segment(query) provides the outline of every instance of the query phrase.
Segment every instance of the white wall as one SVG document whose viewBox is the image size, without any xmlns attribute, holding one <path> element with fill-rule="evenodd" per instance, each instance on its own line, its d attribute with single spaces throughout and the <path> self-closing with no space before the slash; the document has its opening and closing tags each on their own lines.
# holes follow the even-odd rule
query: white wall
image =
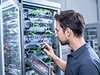
<svg viewBox="0 0 100 75">
<path fill-rule="evenodd" d="M 85 21 L 87 24 L 92 23 L 96 23 L 97 21 L 97 13 L 96 0 L 66 0 L 66 9 L 73 9 L 80 12 L 84 17 L 85 19 Z"/>
<path fill-rule="evenodd" d="M 99 24 L 100 22 L 100 0 L 98 0 L 98 4 L 99 12 Z"/>
<path fill-rule="evenodd" d="M 100 45 L 100 0 L 98 0 L 98 37 L 99 47 Z"/>
<path fill-rule="evenodd" d="M 78 11 L 84 16 L 86 24 L 95 23 L 97 23 L 97 13 L 96 0 L 47 0 L 50 1 L 56 2 L 60 3 L 62 8 L 60 9 L 65 10 L 67 10 L 72 9 Z"/>
<path fill-rule="evenodd" d="M 65 1 L 67 0 L 47 0 L 49 1 L 56 2 L 61 4 L 61 10 L 62 10 L 66 9 L 66 5 Z"/>
</svg>

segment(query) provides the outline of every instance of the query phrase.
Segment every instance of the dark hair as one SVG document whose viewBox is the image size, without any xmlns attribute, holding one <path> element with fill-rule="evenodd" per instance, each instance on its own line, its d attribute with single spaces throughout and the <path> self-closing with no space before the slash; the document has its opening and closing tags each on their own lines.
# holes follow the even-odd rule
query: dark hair
<svg viewBox="0 0 100 75">
<path fill-rule="evenodd" d="M 80 37 L 78 36 L 82 36 L 84 29 L 85 24 L 83 16 L 77 12 L 76 12 L 73 10 L 69 10 L 65 11 L 61 11 L 61 12 L 62 13 L 58 14 L 55 15 L 55 19 L 60 22 L 60 25 L 64 31 L 68 26 L 71 30 L 72 30 L 75 35 L 75 36 Z"/>
</svg>

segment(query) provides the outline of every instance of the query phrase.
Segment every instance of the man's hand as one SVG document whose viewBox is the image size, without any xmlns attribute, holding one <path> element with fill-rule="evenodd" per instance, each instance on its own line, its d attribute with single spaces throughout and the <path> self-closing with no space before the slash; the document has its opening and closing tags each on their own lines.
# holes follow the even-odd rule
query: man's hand
<svg viewBox="0 0 100 75">
<path fill-rule="evenodd" d="M 44 46 L 44 51 L 46 52 L 48 56 L 50 56 L 59 67 L 64 71 L 65 71 L 66 66 L 66 62 L 62 60 L 62 59 L 55 55 L 53 48 L 48 44 L 46 42 Z"/>
<path fill-rule="evenodd" d="M 53 49 L 50 45 L 45 42 L 44 45 L 45 43 L 44 48 L 44 52 L 46 52 L 48 56 L 50 56 L 52 59 L 55 54 Z"/>
</svg>

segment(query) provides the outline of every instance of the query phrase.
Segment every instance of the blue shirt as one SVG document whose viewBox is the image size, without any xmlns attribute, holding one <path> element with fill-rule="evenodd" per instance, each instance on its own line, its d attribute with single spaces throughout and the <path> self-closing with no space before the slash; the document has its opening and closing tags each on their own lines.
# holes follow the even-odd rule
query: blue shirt
<svg viewBox="0 0 100 75">
<path fill-rule="evenodd" d="M 96 53 L 94 51 L 88 43 L 87 43 L 74 52 L 72 52 L 72 53 L 68 55 L 67 63 L 65 71 L 65 75 L 100 75 L 100 71 L 99 73 L 100 69 L 100 60 Z"/>
</svg>

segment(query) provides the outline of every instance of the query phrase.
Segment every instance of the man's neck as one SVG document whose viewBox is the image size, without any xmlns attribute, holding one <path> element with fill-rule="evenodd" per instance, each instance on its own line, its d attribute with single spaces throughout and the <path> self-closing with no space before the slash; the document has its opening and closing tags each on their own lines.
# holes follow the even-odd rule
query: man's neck
<svg viewBox="0 0 100 75">
<path fill-rule="evenodd" d="M 73 38 L 70 42 L 69 46 L 71 47 L 73 51 L 75 51 L 85 44 L 86 43 L 83 37 L 79 37 L 81 38 Z"/>
</svg>

